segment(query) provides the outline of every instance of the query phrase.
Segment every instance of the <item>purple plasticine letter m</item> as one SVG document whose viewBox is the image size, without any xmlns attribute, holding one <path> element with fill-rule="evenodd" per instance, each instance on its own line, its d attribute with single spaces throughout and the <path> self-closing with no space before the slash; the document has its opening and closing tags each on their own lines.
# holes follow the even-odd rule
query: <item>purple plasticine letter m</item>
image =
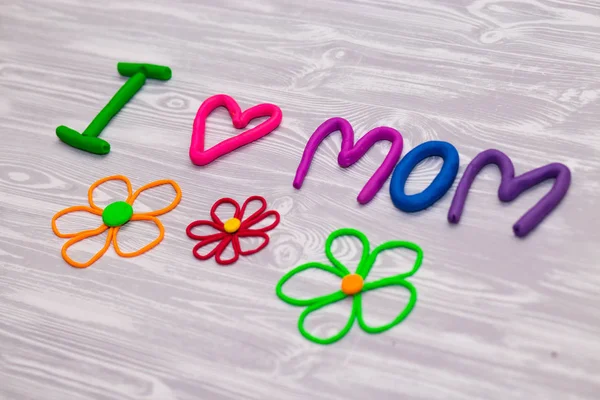
<svg viewBox="0 0 600 400">
<path fill-rule="evenodd" d="M 403 145 L 403 137 L 398 131 L 390 127 L 382 126 L 374 128 L 368 132 L 354 144 L 354 132 L 350 122 L 337 116 L 322 123 L 311 136 L 306 146 L 300 163 L 297 169 L 293 184 L 296 189 L 300 189 L 318 147 L 327 136 L 339 130 L 342 137 L 341 151 L 338 156 L 338 164 L 344 168 L 351 166 L 359 160 L 376 142 L 384 140 L 391 142 L 391 147 L 386 157 L 381 165 L 375 172 L 358 195 L 357 199 L 360 204 L 365 204 L 371 201 L 387 180 L 401 157 Z"/>
<path fill-rule="evenodd" d="M 477 174 L 488 164 L 495 164 L 499 167 L 501 175 L 501 182 L 499 187 L 498 196 L 502 202 L 509 202 L 514 200 L 523 192 L 537 185 L 546 180 L 555 178 L 555 182 L 550 191 L 519 219 L 513 226 L 514 234 L 519 237 L 524 237 L 528 234 L 559 204 L 566 194 L 570 185 L 571 177 L 570 170 L 565 165 L 558 163 L 552 163 L 530 171 L 516 177 L 513 164 L 509 157 L 499 150 L 489 149 L 478 154 L 467 167 L 459 183 L 448 213 L 448 221 L 455 224 L 459 222 L 468 192 Z"/>
</svg>

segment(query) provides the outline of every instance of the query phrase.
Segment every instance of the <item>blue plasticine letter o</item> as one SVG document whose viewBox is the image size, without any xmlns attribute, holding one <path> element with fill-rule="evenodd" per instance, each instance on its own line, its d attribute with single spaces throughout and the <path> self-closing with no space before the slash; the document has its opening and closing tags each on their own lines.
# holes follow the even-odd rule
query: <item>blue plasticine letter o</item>
<svg viewBox="0 0 600 400">
<path fill-rule="evenodd" d="M 420 211 L 429 207 L 439 200 L 451 187 L 457 175 L 459 166 L 459 154 L 455 147 L 450 143 L 441 141 L 430 141 L 421 144 L 410 151 L 399 163 L 395 168 L 391 178 L 390 189 L 390 193 L 392 201 L 395 207 L 405 212 L 415 212 Z M 443 165 L 441 170 L 431 184 L 424 190 L 420 193 L 412 195 L 406 195 L 404 190 L 406 181 L 414 168 L 418 163 L 427 158 L 436 156 L 443 158 Z"/>
</svg>

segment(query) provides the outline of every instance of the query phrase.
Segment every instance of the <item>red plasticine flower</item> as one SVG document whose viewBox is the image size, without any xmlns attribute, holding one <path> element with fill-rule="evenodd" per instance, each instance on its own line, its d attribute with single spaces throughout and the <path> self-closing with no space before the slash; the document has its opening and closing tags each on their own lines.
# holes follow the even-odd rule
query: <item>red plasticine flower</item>
<svg viewBox="0 0 600 400">
<path fill-rule="evenodd" d="M 274 210 L 265 211 L 267 206 L 265 198 L 258 196 L 251 196 L 244 203 L 241 208 L 236 201 L 230 198 L 223 198 L 217 201 L 212 207 L 210 213 L 212 220 L 200 220 L 190 223 L 186 230 L 188 237 L 201 241 L 193 247 L 193 254 L 197 259 L 206 260 L 214 256 L 217 263 L 224 265 L 231 264 L 238 260 L 240 255 L 247 256 L 258 252 L 269 244 L 269 236 L 265 233 L 276 227 L 281 219 L 278 212 Z M 233 217 L 224 222 L 216 215 L 217 208 L 224 203 L 232 205 L 235 209 Z M 242 250 L 239 237 L 258 237 L 264 239 L 256 249 Z M 197 235 L 191 232 L 194 228 L 203 225 L 208 225 L 219 232 L 206 235 Z M 244 220 L 244 216 L 247 206 L 254 201 L 260 201 L 261 207 Z M 274 222 L 262 228 L 252 229 L 253 226 L 271 216 L 275 217 Z M 234 254 L 232 258 L 223 260 L 221 256 L 226 248 L 231 242 Z M 217 241 L 221 242 L 204 256 L 198 252 L 201 248 Z"/>
</svg>

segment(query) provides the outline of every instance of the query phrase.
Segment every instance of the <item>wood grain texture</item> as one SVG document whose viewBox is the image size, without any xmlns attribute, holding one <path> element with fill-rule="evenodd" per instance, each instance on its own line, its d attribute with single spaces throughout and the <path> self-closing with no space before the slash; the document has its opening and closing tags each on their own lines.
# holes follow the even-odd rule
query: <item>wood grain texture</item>
<svg viewBox="0 0 600 400">
<path fill-rule="evenodd" d="M 600 209 L 600 83 L 600 3 L 593 0 L 326 0 L 305 2 L 273 0 L 136 1 L 10 0 L 0 3 L 0 353 L 0 398 L 4 400 L 47 399 L 193 400 L 256 399 L 488 399 L 592 400 L 600 394 Z M 508 205 L 497 202 L 498 174 L 494 167 L 486 168 L 474 184 L 460 225 L 450 227 L 445 217 L 456 186 L 431 209 L 409 216 L 392 207 L 387 185 L 369 205 L 359 206 L 355 196 L 386 155 L 388 144 L 378 144 L 357 164 L 343 171 L 336 164 L 340 135 L 331 136 L 321 146 L 301 190 L 292 189 L 292 180 L 307 138 L 322 121 L 336 115 L 350 120 L 359 136 L 377 125 L 389 125 L 404 133 L 405 152 L 428 139 L 451 141 L 461 153 L 461 173 L 476 153 L 496 147 L 511 156 L 518 174 L 553 161 L 571 167 L 573 182 L 565 201 L 525 241 L 512 236 L 511 225 L 551 187 L 549 181 Z M 296 325 L 301 310 L 279 301 L 273 290 L 281 275 L 302 262 L 325 260 L 323 244 L 330 231 L 347 226 L 363 230 L 374 245 L 390 240 L 416 241 L 426 253 L 422 268 L 412 280 L 420 293 L 416 308 L 406 322 L 381 335 L 367 335 L 356 326 L 341 342 L 328 346 L 313 345 L 299 335 Z M 59 257 L 63 240 L 53 236 L 49 222 L 55 211 L 86 202 L 86 190 L 95 180 L 114 173 L 129 176 L 135 188 L 158 179 L 172 178 L 181 184 L 184 199 L 174 211 L 161 217 L 167 233 L 163 242 L 153 251 L 131 260 L 118 257 L 113 250 L 85 271 L 71 268 Z M 207 218 L 211 204 L 227 195 L 242 201 L 252 194 L 264 195 L 283 218 L 266 250 L 226 268 L 194 259 L 184 227 L 193 220 Z M 217 92 L 232 95 L 244 109 L 260 102 L 276 103 L 283 109 L 283 123 L 273 135 L 202 168 L 193 166 L 187 156 L 194 114 L 203 100 Z M 113 148 L 104 158 L 66 147 L 53 133 L 61 123 L 81 131 L 125 80 L 115 71 L 118 60 L 169 65 L 174 71 L 171 82 L 149 81 L 101 135 Z M 367 321 L 389 321 L 406 302 L 406 293 L 386 290 L 365 296 Z M 339 283 L 326 276 L 308 274 L 289 289 L 307 296 L 334 291 Z M 335 329 L 347 318 L 348 304 L 344 301 L 310 321 L 309 327 L 321 333 Z M 399 252 L 384 257 L 373 269 L 373 279 L 411 268 L 412 255 Z M 207 122 L 208 146 L 232 135 L 235 130 L 223 111 L 217 111 Z M 442 165 L 432 158 L 418 166 L 409 179 L 409 191 L 418 192 L 430 182 Z M 156 232 L 143 224 L 130 224 L 119 239 L 126 251 L 146 243 Z M 142 210 L 168 204 L 173 194 L 165 187 L 139 200 Z M 351 242 L 336 243 L 336 253 L 352 267 L 360 256 Z M 96 193 L 103 204 L 122 199 L 122 187 L 112 185 Z M 81 259 L 102 244 L 94 239 L 72 253 Z M 81 216 L 68 221 L 67 228 L 92 227 L 94 222 Z"/>
</svg>

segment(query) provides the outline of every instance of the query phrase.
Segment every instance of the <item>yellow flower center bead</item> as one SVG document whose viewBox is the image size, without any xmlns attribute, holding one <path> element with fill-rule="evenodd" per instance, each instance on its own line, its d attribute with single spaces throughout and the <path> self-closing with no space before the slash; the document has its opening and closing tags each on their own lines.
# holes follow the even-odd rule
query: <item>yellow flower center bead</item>
<svg viewBox="0 0 600 400">
<path fill-rule="evenodd" d="M 224 230 L 228 233 L 235 233 L 240 228 L 241 222 L 239 219 L 235 218 L 231 218 L 224 223 Z"/>
<path fill-rule="evenodd" d="M 364 281 L 361 275 L 355 274 L 346 275 L 342 280 L 341 287 L 342 292 L 347 295 L 353 295 L 359 293 L 362 289 L 364 285 Z"/>
</svg>

